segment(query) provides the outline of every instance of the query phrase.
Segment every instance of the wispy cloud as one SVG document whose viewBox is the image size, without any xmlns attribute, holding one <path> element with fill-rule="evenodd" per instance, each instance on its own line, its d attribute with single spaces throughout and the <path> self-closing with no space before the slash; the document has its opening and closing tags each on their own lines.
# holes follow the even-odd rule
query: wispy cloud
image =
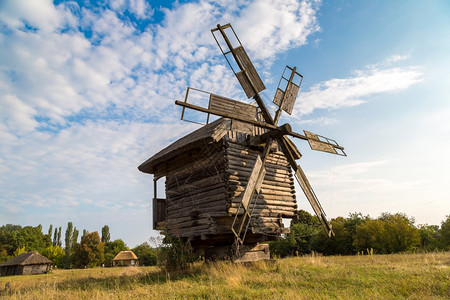
<svg viewBox="0 0 450 300">
<path fill-rule="evenodd" d="M 311 114 L 315 109 L 325 109 L 332 110 L 359 105 L 365 102 L 367 98 L 376 94 L 391 92 L 395 92 L 406 89 L 415 84 L 422 81 L 422 73 L 418 66 L 400 67 L 391 66 L 393 63 L 407 58 L 403 56 L 394 56 L 379 64 L 371 65 L 362 70 L 357 70 L 352 73 L 356 74 L 347 78 L 337 78 L 328 80 L 314 85 L 307 91 L 301 94 L 301 101 L 295 109 L 295 115 L 300 116 Z"/>
</svg>

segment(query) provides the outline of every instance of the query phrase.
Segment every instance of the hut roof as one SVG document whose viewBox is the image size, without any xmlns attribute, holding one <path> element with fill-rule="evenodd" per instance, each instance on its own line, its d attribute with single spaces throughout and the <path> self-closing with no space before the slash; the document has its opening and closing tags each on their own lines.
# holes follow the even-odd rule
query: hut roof
<svg viewBox="0 0 450 300">
<path fill-rule="evenodd" d="M 0 265 L 0 267 L 8 266 L 25 265 L 33 265 L 46 264 L 50 264 L 53 262 L 52 261 L 38 253 L 39 252 L 25 252 L 11 259 Z"/>
<path fill-rule="evenodd" d="M 229 119 L 221 118 L 200 128 L 193 132 L 181 138 L 160 151 L 151 157 L 139 166 L 138 169 L 143 172 L 152 174 L 155 170 L 155 167 L 160 163 L 171 159 L 184 152 L 198 147 L 200 140 L 205 140 L 207 143 L 219 141 L 226 133 L 230 128 L 231 121 Z"/>
<path fill-rule="evenodd" d="M 136 260 L 139 258 L 131 251 L 120 251 L 114 258 L 113 260 Z"/>
</svg>

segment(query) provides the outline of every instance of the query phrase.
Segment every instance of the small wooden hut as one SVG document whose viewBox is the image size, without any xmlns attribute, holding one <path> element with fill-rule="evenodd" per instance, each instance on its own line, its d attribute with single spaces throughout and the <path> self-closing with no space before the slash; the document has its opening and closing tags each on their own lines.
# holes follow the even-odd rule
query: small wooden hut
<svg viewBox="0 0 450 300">
<path fill-rule="evenodd" d="M 137 266 L 139 265 L 139 261 L 137 256 L 135 255 L 133 251 L 121 251 L 114 257 L 113 262 L 113 266 Z"/>
<path fill-rule="evenodd" d="M 249 146 L 249 138 L 264 133 L 265 129 L 229 119 L 221 118 L 176 141 L 147 160 L 138 167 L 140 171 L 154 175 L 153 224 L 154 229 L 161 230 L 163 234 L 189 239 L 194 249 L 199 250 L 233 244 L 234 238 L 231 228 L 235 214 L 243 214 L 243 209 L 237 211 L 258 154 L 262 153 L 264 145 Z M 253 211 L 250 229 L 247 233 L 246 243 L 251 244 L 278 239 L 281 233 L 285 233 L 289 230 L 283 226 L 282 218 L 294 218 L 297 208 L 293 177 L 291 169 L 285 157 L 274 142 L 265 166 L 266 171 L 261 192 L 257 198 Z M 159 198 L 157 194 L 157 180 L 165 177 L 165 198 Z"/>
<path fill-rule="evenodd" d="M 25 252 L 0 265 L 0 272 L 1 276 L 20 275 L 27 275 L 42 274 L 48 272 L 52 263 L 52 261 L 37 252 Z"/>
</svg>

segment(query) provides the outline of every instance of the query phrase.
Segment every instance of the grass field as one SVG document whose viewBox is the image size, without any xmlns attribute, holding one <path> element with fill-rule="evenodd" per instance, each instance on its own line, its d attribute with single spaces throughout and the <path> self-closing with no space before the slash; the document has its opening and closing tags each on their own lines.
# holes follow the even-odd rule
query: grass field
<svg viewBox="0 0 450 300">
<path fill-rule="evenodd" d="M 450 253 L 442 253 L 350 256 L 339 256 L 329 257 L 315 256 L 295 257 L 266 262 L 258 262 L 246 265 L 223 262 L 194 264 L 187 271 L 167 273 L 156 267 L 103 268 L 76 270 L 56 270 L 50 274 L 40 275 L 0 277 L 0 299 L 128 299 L 202 298 L 211 299 L 323 299 L 327 298 L 350 299 L 396 299 L 400 298 L 417 299 L 450 299 Z"/>
</svg>

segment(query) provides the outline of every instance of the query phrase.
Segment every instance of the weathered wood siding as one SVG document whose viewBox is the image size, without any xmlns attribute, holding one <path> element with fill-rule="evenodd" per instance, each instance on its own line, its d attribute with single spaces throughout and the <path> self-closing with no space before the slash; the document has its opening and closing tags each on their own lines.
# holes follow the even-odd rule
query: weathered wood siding
<svg viewBox="0 0 450 300">
<path fill-rule="evenodd" d="M 49 264 L 42 264 L 38 265 L 28 265 L 22 266 L 24 265 L 7 266 L 0 268 L 0 274 L 1 276 L 22 275 L 29 275 L 42 274 L 46 273 L 49 269 Z"/>
<path fill-rule="evenodd" d="M 243 213 L 238 208 L 244 191 L 257 156 L 263 149 L 250 149 L 245 146 L 247 134 L 235 131 L 229 131 L 219 142 L 206 145 L 200 150 L 195 150 L 176 159 L 165 168 L 171 171 L 166 174 L 166 220 L 163 224 L 168 234 L 194 239 L 208 240 L 212 243 L 228 242 L 233 239 L 231 224 L 236 213 Z M 276 239 L 276 235 L 288 231 L 283 226 L 281 219 L 293 217 L 297 208 L 293 178 L 291 170 L 286 159 L 277 148 L 274 142 L 274 151 L 269 156 L 265 165 L 266 173 L 261 192 L 256 200 L 253 212 L 252 227 L 249 237 L 260 241 Z"/>
<path fill-rule="evenodd" d="M 224 216 L 227 214 L 226 205 L 226 195 L 224 155 L 224 150 L 221 142 L 210 145 L 206 145 L 202 151 L 191 153 L 190 159 L 185 161 L 166 175 L 166 227 L 169 234 L 182 237 L 189 237 L 216 233 L 216 226 L 213 216 Z"/>
<path fill-rule="evenodd" d="M 253 234 L 277 234 L 288 231 L 282 225 L 281 219 L 293 217 L 297 209 L 293 176 L 292 172 L 286 159 L 280 151 L 276 150 L 268 156 L 265 164 L 266 174 L 261 187 L 261 193 L 258 195 L 255 194 L 250 209 L 253 208 L 252 223 Z M 227 188 L 229 195 L 227 206 L 228 212 L 232 215 L 244 213 L 243 207 L 238 212 L 239 204 L 241 201 L 251 172 L 256 160 L 257 155 L 261 155 L 261 151 L 257 149 L 249 149 L 236 139 L 224 138 L 226 154 Z M 273 148 L 276 149 L 276 143 Z"/>
</svg>

